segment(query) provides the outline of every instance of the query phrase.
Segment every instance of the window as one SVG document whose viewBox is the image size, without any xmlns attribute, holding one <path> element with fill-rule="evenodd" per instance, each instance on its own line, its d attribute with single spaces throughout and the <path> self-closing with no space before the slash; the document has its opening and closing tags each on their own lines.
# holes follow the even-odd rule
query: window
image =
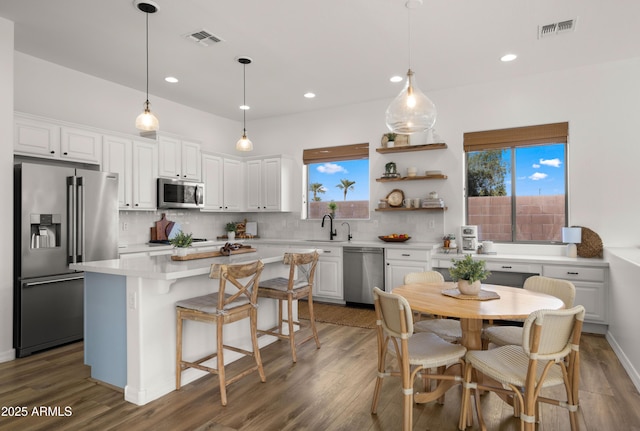
<svg viewBox="0 0 640 431">
<path fill-rule="evenodd" d="M 303 195 L 305 212 L 302 218 L 313 219 L 320 219 L 326 214 L 333 213 L 337 219 L 369 219 L 369 143 L 303 150 L 303 160 L 305 172 L 303 176 L 305 182 L 304 187 L 306 191 Z"/>
<path fill-rule="evenodd" d="M 467 224 L 479 226 L 479 240 L 489 240 L 511 242 L 548 242 L 561 241 L 561 228 L 567 224 L 567 175 L 566 162 L 568 134 L 568 122 L 543 125 L 469 133 L 464 133 L 464 149 L 466 153 L 466 202 Z"/>
</svg>

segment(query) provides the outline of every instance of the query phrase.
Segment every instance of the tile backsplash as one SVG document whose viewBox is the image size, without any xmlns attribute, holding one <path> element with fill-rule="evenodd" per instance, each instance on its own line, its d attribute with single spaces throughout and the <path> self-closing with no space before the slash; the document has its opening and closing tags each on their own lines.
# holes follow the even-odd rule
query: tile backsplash
<svg viewBox="0 0 640 431">
<path fill-rule="evenodd" d="M 321 239 L 329 239 L 329 228 L 327 223 L 323 229 L 320 220 L 301 220 L 299 212 L 281 213 L 214 213 L 189 210 L 170 209 L 154 211 L 120 211 L 119 244 L 145 244 L 150 238 L 150 229 L 164 212 L 168 220 L 179 223 L 184 232 L 192 233 L 194 237 L 212 239 L 226 234 L 224 227 L 228 222 L 255 221 L 258 225 L 258 236 L 262 238 Z M 338 219 L 334 220 L 334 228 L 337 232 L 336 240 L 346 240 L 348 233 L 348 223 L 354 240 L 375 240 L 380 235 L 396 233 L 408 233 L 415 241 L 426 242 L 439 242 L 444 232 L 444 217 L 442 212 L 416 211 L 393 213 L 371 211 L 369 220 L 350 220 Z"/>
</svg>

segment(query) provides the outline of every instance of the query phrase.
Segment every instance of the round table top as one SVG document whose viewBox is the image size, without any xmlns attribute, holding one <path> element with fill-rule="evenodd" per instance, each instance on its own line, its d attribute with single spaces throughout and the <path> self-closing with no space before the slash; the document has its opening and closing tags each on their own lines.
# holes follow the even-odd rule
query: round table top
<svg viewBox="0 0 640 431">
<path fill-rule="evenodd" d="M 523 319 L 536 310 L 545 309 L 561 309 L 565 307 L 563 301 L 553 296 L 518 288 L 498 285 L 482 284 L 481 289 L 496 292 L 501 298 L 485 300 L 462 299 L 444 295 L 442 291 L 456 288 L 458 284 L 451 282 L 443 283 L 419 283 L 403 285 L 394 288 L 392 293 L 402 296 L 409 302 L 412 310 L 422 312 L 449 317 L 454 317 L 466 319 Z"/>
</svg>

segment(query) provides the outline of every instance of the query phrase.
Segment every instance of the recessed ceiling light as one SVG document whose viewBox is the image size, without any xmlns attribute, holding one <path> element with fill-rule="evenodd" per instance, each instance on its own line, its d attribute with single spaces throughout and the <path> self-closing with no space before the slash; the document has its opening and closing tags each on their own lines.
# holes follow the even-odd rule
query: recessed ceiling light
<svg viewBox="0 0 640 431">
<path fill-rule="evenodd" d="M 165 78 L 165 81 L 171 83 L 176 83 L 180 81 L 176 78 L 172 76 L 169 76 Z"/>
<path fill-rule="evenodd" d="M 304 94 L 304 97 L 309 99 L 317 97 L 316 96 L 316 94 L 312 92 L 308 92 Z"/>
<path fill-rule="evenodd" d="M 403 81 L 404 78 L 401 76 L 396 75 L 396 76 L 391 77 L 390 80 L 391 82 L 395 83 Z"/>
<path fill-rule="evenodd" d="M 239 108 L 242 110 L 249 110 L 250 108 L 250 106 L 246 105 L 241 105 Z"/>
<path fill-rule="evenodd" d="M 509 62 L 515 60 L 517 57 L 517 55 L 513 54 L 507 54 L 501 57 L 501 61 L 505 62 Z"/>
</svg>

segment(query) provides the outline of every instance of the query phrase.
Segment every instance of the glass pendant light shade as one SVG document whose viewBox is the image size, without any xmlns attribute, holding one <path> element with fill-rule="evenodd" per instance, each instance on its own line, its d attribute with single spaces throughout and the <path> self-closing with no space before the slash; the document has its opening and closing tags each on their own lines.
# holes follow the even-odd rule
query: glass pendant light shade
<svg viewBox="0 0 640 431">
<path fill-rule="evenodd" d="M 241 151 L 252 151 L 253 149 L 253 145 L 251 141 L 247 138 L 246 131 L 244 131 L 242 137 L 237 141 L 236 146 L 236 150 Z"/>
<path fill-rule="evenodd" d="M 386 111 L 386 124 L 389 130 L 395 133 L 402 134 L 412 134 L 424 132 L 430 129 L 434 126 L 437 115 L 436 107 L 433 103 L 417 86 L 413 71 L 410 68 L 407 73 L 407 78 L 405 86 L 396 98 L 391 102 Z"/>
<path fill-rule="evenodd" d="M 136 118 L 135 127 L 140 130 L 145 131 L 155 131 L 159 129 L 159 121 L 155 116 L 150 110 L 149 105 L 149 101 L 146 101 L 144 111 Z"/>
</svg>

